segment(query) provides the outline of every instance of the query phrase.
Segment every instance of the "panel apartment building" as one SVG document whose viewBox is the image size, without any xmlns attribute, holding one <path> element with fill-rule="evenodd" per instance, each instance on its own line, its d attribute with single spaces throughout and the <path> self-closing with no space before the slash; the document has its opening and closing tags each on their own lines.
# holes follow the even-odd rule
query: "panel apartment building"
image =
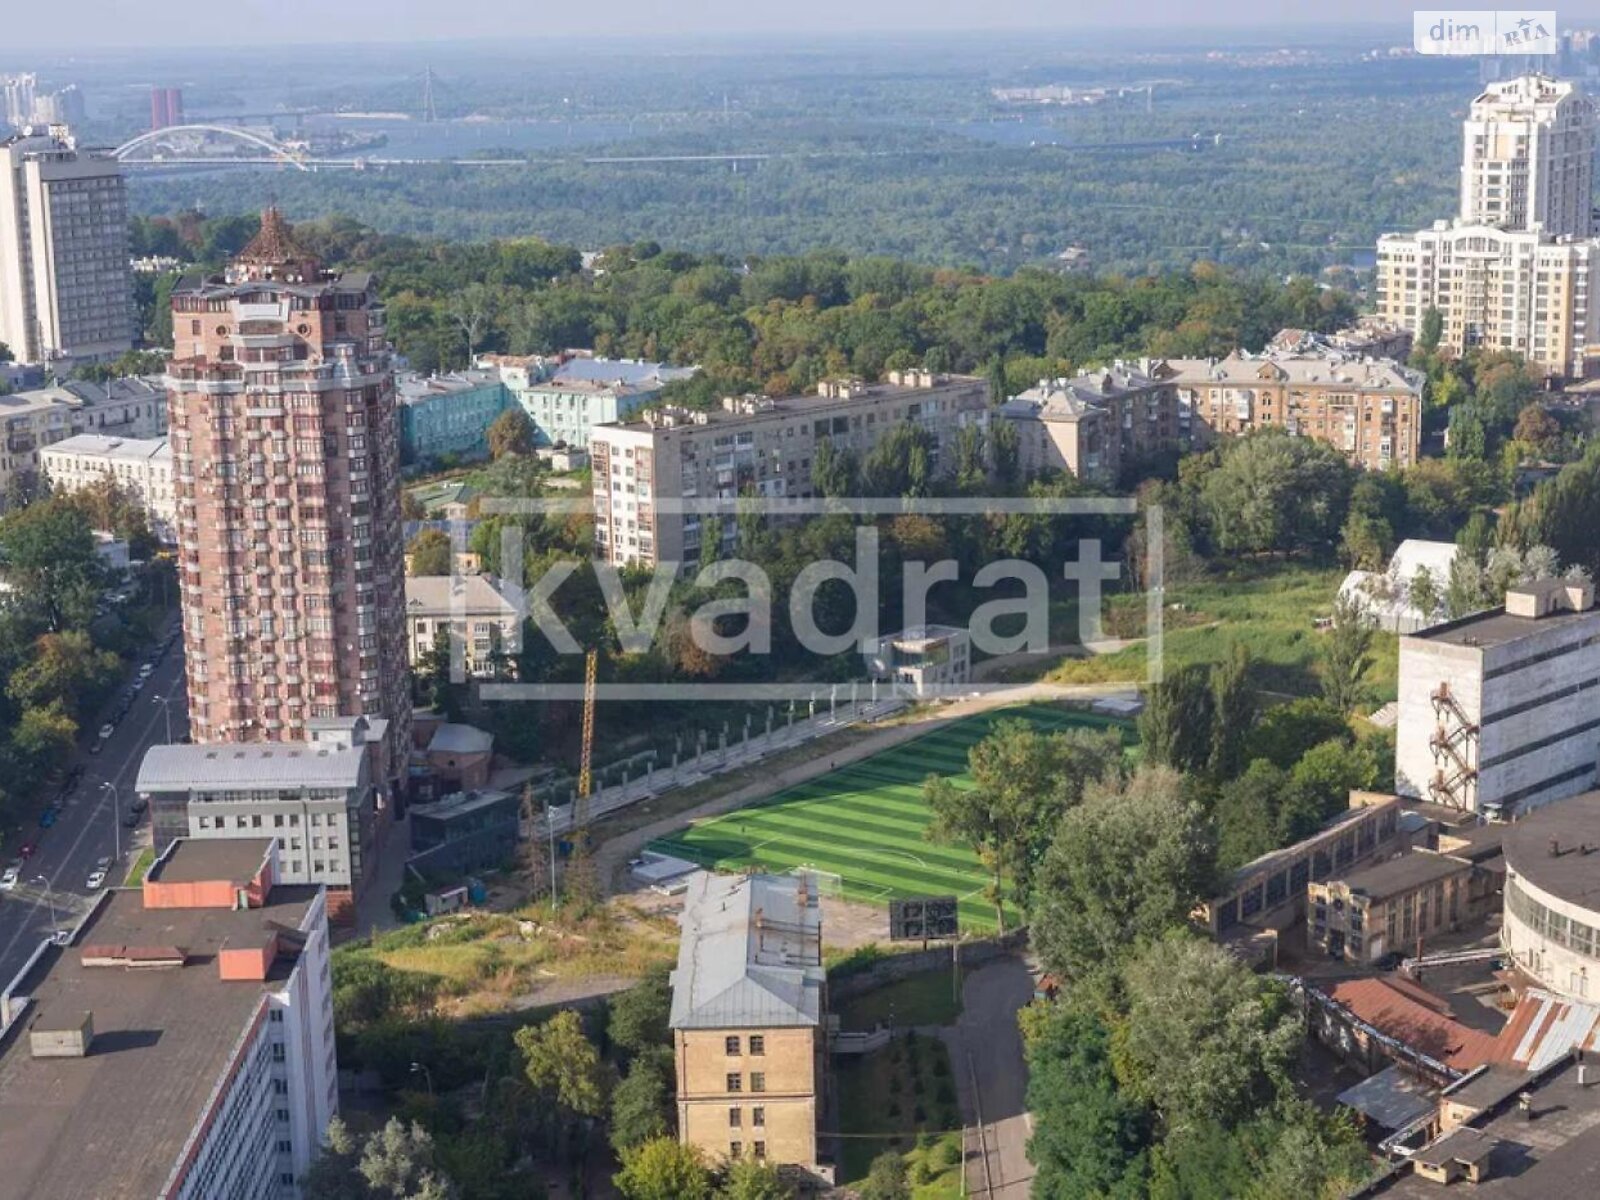
<svg viewBox="0 0 1600 1200">
<path fill-rule="evenodd" d="M 120 164 L 109 155 L 80 150 L 65 129 L 57 127 L 44 134 L 29 132 L 0 141 L 0 338 L 20 360 L 72 362 L 113 358 L 131 348 L 134 322 L 125 185 Z"/>
<path fill-rule="evenodd" d="M 888 383 L 869 384 L 856 380 L 823 382 L 815 395 L 727 398 L 719 410 L 647 409 L 638 420 L 595 427 L 590 440 L 597 551 L 606 562 L 647 564 L 697 561 L 701 553 L 702 515 L 683 511 L 683 501 L 735 498 L 750 495 L 771 499 L 815 497 L 810 468 L 817 445 L 825 440 L 860 459 L 899 423 L 910 422 L 930 432 L 936 445 L 934 471 L 949 470 L 953 439 L 964 426 L 984 427 L 988 419 L 988 387 L 982 379 L 917 371 L 891 372 Z M 734 521 L 722 522 L 725 542 L 735 537 Z"/>
<path fill-rule="evenodd" d="M 820 898 L 807 876 L 727 876 L 701 871 L 691 878 L 682 913 L 678 963 L 671 976 L 672 998 L 669 1023 L 674 1038 L 679 1139 L 716 1163 L 746 1158 L 773 1163 L 817 1182 L 832 1183 L 833 1169 L 818 1151 L 818 1117 L 826 1110 L 827 1027 L 826 972 L 822 965 Z"/>
<path fill-rule="evenodd" d="M 1596 127 L 1596 106 L 1575 84 L 1535 74 L 1495 83 L 1474 99 L 1464 125 L 1459 214 L 1414 234 L 1387 234 L 1379 238 L 1375 295 L 1378 316 L 1419 333 L 1429 310 L 1438 310 L 1443 317 L 1442 346 L 1459 353 L 1477 346 L 1520 352 L 1552 377 L 1581 378 L 1588 358 L 1600 345 L 1600 315 L 1589 298 L 1600 264 L 1600 243 L 1593 238 L 1592 196 Z"/>
<path fill-rule="evenodd" d="M 391 742 L 384 777 L 393 781 L 404 771 L 410 704 L 406 653 L 397 431 L 391 356 L 374 279 L 368 272 L 328 273 L 301 250 L 275 209 L 267 209 L 258 235 L 222 276 L 186 275 L 172 291 L 175 350 L 167 379 L 179 546 L 179 570 L 192 729 L 198 742 L 304 740 L 313 721 L 360 716 L 384 719 Z"/>
<path fill-rule="evenodd" d="M 1239 350 L 1222 359 L 1169 359 L 1151 366 L 1151 375 L 1175 387 L 1192 444 L 1204 447 L 1223 437 L 1240 436 L 1262 428 L 1278 428 L 1328 444 L 1345 455 L 1355 465 L 1376 471 L 1415 464 L 1421 442 L 1423 375 L 1387 360 L 1358 357 L 1324 347 L 1292 351 L 1255 355 Z"/>
<path fill-rule="evenodd" d="M 175 844 L 153 865 L 141 887 L 103 891 L 67 946 L 44 944 L 0 998 L 0 1200 L 94 1197 L 98 1200 L 214 1200 L 219 1197 L 294 1200 L 339 1102 L 327 924 L 322 889 L 281 884 L 272 842 L 259 840 Z"/>
<path fill-rule="evenodd" d="M 1512 819 L 1527 811 L 1595 788 L 1600 754 L 1600 620 L 1591 584 L 1546 579 L 1510 590 L 1504 607 L 1425 629 L 1400 639 L 1396 771 L 1396 789 L 1401 795 L 1433 801 L 1496 819 Z"/>
</svg>

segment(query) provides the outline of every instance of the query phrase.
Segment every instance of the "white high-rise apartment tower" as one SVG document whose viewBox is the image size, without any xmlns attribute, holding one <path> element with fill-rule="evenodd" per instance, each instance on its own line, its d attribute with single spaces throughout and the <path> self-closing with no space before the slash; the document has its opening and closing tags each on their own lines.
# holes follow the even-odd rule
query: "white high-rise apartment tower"
<svg viewBox="0 0 1600 1200">
<path fill-rule="evenodd" d="M 1465 128 L 1459 215 L 1412 234 L 1384 234 L 1378 241 L 1375 295 L 1378 316 L 1420 335 L 1431 310 L 1442 316 L 1441 347 L 1459 354 L 1477 347 L 1518 353 L 1552 378 L 1582 378 L 1600 358 L 1600 304 L 1591 303 L 1591 285 L 1600 283 L 1600 240 L 1593 236 L 1592 192 L 1596 141 L 1596 106 L 1576 85 L 1537 74 L 1492 84 L 1472 102 Z"/>
<path fill-rule="evenodd" d="M 1465 123 L 1459 212 L 1463 223 L 1496 227 L 1508 231 L 1539 231 L 1552 236 L 1588 237 L 1592 233 L 1593 176 L 1596 141 L 1596 105 L 1572 83 L 1534 74 L 1490 84 L 1472 103 Z"/>
<path fill-rule="evenodd" d="M 109 155 L 80 150 L 69 134 L 58 127 L 43 135 L 24 133 L 0 142 L 0 339 L 20 361 L 90 361 L 115 357 L 131 348 L 133 319 L 125 182 L 119 163 Z"/>
</svg>

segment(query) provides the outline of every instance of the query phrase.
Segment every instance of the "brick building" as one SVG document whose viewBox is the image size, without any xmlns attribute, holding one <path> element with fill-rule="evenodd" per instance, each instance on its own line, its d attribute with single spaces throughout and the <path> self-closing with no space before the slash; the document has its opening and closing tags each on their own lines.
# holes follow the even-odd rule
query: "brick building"
<svg viewBox="0 0 1600 1200">
<path fill-rule="evenodd" d="M 675 1049 L 679 1138 L 701 1149 L 713 1163 L 748 1157 L 791 1169 L 809 1178 L 831 1182 L 832 1169 L 818 1153 L 818 1117 L 825 1110 L 827 1053 L 826 974 L 821 962 L 820 896 L 804 876 L 721 876 L 702 871 L 691 879 L 680 921 L 682 929 L 677 967 L 672 975 L 671 1025 Z"/>
<path fill-rule="evenodd" d="M 368 273 L 331 274 L 301 250 L 275 209 L 266 210 L 260 232 L 222 275 L 188 274 L 173 290 L 174 352 L 167 379 L 191 728 L 199 742 L 302 740 L 312 720 L 362 716 L 386 718 L 391 749 L 382 775 L 392 780 L 403 770 L 409 723 L 395 397 L 389 350 L 374 278 Z"/>
</svg>

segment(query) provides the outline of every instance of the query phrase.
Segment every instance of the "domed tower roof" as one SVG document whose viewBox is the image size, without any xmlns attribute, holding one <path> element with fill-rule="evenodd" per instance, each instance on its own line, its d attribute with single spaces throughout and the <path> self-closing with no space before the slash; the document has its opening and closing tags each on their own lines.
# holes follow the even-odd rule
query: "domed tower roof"
<svg viewBox="0 0 1600 1200">
<path fill-rule="evenodd" d="M 271 280 L 283 282 L 312 282 L 320 276 L 320 263 L 295 242 L 291 227 L 274 205 L 269 205 L 262 213 L 260 230 L 235 258 L 230 273 L 236 281 L 255 280 Z"/>
</svg>

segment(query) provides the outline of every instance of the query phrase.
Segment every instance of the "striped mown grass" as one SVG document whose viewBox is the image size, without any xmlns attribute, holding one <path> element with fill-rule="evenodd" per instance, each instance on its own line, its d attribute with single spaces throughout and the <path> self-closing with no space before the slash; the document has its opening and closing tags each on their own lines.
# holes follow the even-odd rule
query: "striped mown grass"
<svg viewBox="0 0 1600 1200">
<path fill-rule="evenodd" d="M 804 865 L 839 875 L 847 900 L 882 904 L 893 898 L 956 894 L 963 930 L 988 931 L 995 927 L 995 912 L 982 893 L 988 877 L 971 848 L 930 842 L 923 836 L 932 816 L 923 800 L 923 782 L 930 773 L 950 777 L 957 786 L 970 785 L 966 753 L 1003 719 L 1025 719 L 1046 732 L 1074 728 L 1118 728 L 1129 746 L 1135 736 L 1128 723 L 1048 705 L 1029 705 L 964 718 L 874 756 L 790 787 L 752 806 L 699 823 L 651 844 L 650 848 L 716 869 L 735 870 L 753 867 L 782 873 Z M 1008 910 L 1008 923 L 1018 915 Z"/>
</svg>

